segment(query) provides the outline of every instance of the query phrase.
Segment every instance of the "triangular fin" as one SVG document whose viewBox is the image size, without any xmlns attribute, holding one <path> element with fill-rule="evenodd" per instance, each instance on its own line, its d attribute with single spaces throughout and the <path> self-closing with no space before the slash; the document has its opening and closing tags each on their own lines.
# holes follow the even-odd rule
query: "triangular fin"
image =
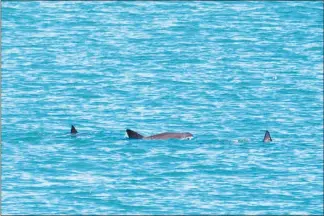
<svg viewBox="0 0 324 216">
<path fill-rule="evenodd" d="M 145 137 L 140 134 L 136 132 L 129 129 L 126 129 L 126 132 L 129 139 L 142 139 Z"/>
<path fill-rule="evenodd" d="M 78 133 L 78 132 L 74 126 L 72 124 L 71 130 L 71 134 L 75 134 Z"/>
<path fill-rule="evenodd" d="M 263 142 L 271 142 L 272 140 L 272 139 L 270 135 L 269 131 L 266 131 L 264 137 Z"/>
</svg>

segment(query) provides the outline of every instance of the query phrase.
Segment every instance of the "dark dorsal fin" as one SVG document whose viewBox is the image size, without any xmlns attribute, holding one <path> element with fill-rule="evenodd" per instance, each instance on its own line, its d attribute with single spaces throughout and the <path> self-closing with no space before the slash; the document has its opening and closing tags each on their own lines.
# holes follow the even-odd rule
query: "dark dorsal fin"
<svg viewBox="0 0 324 216">
<path fill-rule="evenodd" d="M 265 134 L 263 141 L 264 142 L 271 142 L 272 141 L 269 131 L 266 131 Z"/>
<path fill-rule="evenodd" d="M 75 134 L 78 133 L 78 132 L 74 126 L 72 124 L 71 130 L 71 134 Z"/>
<path fill-rule="evenodd" d="M 140 134 L 136 132 L 129 129 L 126 129 L 126 131 L 128 138 L 133 139 L 142 139 L 145 137 Z"/>
</svg>

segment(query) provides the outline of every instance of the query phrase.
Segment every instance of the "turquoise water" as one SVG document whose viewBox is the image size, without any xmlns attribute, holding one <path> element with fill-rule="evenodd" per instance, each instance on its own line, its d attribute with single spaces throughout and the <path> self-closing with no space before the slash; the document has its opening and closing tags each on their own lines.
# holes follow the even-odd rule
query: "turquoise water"
<svg viewBox="0 0 324 216">
<path fill-rule="evenodd" d="M 2 2 L 2 214 L 323 214 L 323 2 L 155 2 Z M 124 139 L 126 127 L 147 135 L 169 131 L 190 132 L 196 137 L 192 140 L 145 141 Z M 274 140 L 270 143 L 262 143 L 264 130 L 269 130 Z M 80 131 L 77 137 L 69 136 L 71 123 Z"/>
</svg>

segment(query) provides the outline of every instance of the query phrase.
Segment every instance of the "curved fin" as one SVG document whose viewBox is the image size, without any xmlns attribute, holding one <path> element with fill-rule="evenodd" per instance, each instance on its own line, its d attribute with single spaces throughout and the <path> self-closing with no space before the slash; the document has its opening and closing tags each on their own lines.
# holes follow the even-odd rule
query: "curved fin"
<svg viewBox="0 0 324 216">
<path fill-rule="evenodd" d="M 271 142 L 272 140 L 272 139 L 270 135 L 269 131 L 266 131 L 265 134 L 263 141 L 264 142 Z"/>
<path fill-rule="evenodd" d="M 142 139 L 145 137 L 140 134 L 136 132 L 129 129 L 126 129 L 126 131 L 128 138 L 133 139 Z"/>
<path fill-rule="evenodd" d="M 75 134 L 78 133 L 78 132 L 74 126 L 72 124 L 71 130 L 71 134 Z"/>
</svg>

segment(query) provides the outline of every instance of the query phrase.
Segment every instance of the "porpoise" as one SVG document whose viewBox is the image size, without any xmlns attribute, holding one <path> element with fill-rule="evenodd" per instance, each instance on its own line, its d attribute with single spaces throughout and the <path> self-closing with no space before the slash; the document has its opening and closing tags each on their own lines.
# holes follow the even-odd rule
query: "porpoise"
<svg viewBox="0 0 324 216">
<path fill-rule="evenodd" d="M 73 134 L 77 134 L 78 132 L 74 126 L 72 124 L 71 128 L 71 132 L 69 133 Z"/>
<path fill-rule="evenodd" d="M 272 140 L 272 139 L 270 135 L 269 131 L 266 131 L 264 137 L 263 142 L 271 142 Z"/>
<path fill-rule="evenodd" d="M 192 134 L 187 132 L 181 133 L 167 132 L 154 135 L 150 136 L 146 136 L 146 137 L 132 130 L 128 129 L 126 129 L 126 132 L 129 139 L 136 139 L 153 140 L 159 140 L 176 139 L 182 139 L 180 140 L 187 139 L 192 139 L 193 137 L 193 135 Z"/>
</svg>

